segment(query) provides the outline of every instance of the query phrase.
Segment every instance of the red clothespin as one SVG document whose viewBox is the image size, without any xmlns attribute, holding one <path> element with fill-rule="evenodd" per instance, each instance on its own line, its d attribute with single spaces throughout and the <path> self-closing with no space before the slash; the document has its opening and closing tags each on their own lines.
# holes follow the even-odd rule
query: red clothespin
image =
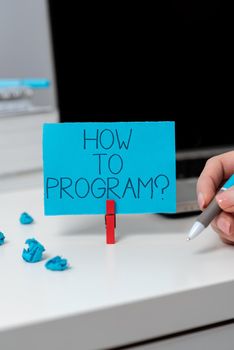
<svg viewBox="0 0 234 350">
<path fill-rule="evenodd" d="M 106 200 L 106 213 L 105 217 L 106 231 L 106 243 L 109 244 L 114 244 L 115 242 L 115 232 L 116 222 L 115 205 L 115 201 L 113 200 Z"/>
</svg>

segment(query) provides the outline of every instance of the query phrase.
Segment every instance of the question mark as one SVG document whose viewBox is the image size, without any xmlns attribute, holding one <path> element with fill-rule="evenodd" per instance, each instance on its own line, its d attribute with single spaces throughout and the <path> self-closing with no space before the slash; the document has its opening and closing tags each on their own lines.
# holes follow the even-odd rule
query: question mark
<svg viewBox="0 0 234 350">
<path fill-rule="evenodd" d="M 164 193 L 164 191 L 165 189 L 169 187 L 169 182 L 170 184 L 168 177 L 166 175 L 162 174 L 158 175 L 154 180 L 154 183 L 157 188 L 160 188 L 161 187 L 161 191 L 162 197 Z M 166 182 L 166 185 L 163 187 L 159 186 L 158 186 L 157 182 L 159 178 L 164 178 Z M 160 181 L 159 181 L 160 183 L 162 182 Z M 163 197 L 161 198 L 164 199 Z"/>
</svg>

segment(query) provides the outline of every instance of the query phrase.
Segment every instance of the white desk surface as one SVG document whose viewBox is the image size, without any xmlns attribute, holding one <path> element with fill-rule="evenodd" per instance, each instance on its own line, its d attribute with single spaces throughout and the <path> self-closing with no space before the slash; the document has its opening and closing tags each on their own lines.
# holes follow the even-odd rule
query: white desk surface
<svg viewBox="0 0 234 350">
<path fill-rule="evenodd" d="M 6 234 L 6 244 L 0 247 L 0 345 L 11 343 L 13 339 L 26 350 L 31 348 L 33 341 L 33 350 L 41 349 L 41 343 L 34 338 L 45 337 L 49 349 L 64 349 L 68 341 L 70 349 L 102 349 L 156 337 L 233 318 L 234 314 L 234 247 L 223 244 L 210 228 L 199 237 L 191 242 L 186 241 L 186 234 L 195 217 L 183 219 L 166 218 L 158 215 L 122 215 L 117 217 L 117 234 L 118 242 L 114 245 L 105 245 L 105 235 L 104 216 L 83 216 L 43 217 L 43 193 L 41 189 L 28 190 L 0 194 L 0 230 Z M 25 240 L 32 237 L 37 239 L 46 247 L 46 256 L 44 261 L 34 264 L 25 263 L 21 257 Z M 46 270 L 44 266 L 46 258 L 61 255 L 69 260 L 71 268 L 63 272 L 54 272 Z M 28 226 L 21 225 L 18 220 L 22 211 L 28 211 L 35 219 L 35 223 Z"/>
</svg>

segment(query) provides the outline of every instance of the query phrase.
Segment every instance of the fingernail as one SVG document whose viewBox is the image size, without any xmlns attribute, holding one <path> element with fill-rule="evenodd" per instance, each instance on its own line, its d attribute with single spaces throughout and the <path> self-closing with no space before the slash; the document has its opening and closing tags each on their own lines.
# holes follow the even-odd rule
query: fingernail
<svg viewBox="0 0 234 350">
<path fill-rule="evenodd" d="M 203 193 L 199 192 L 198 195 L 198 202 L 200 209 L 203 209 L 205 204 L 204 196 Z"/>
<path fill-rule="evenodd" d="M 219 204 L 220 204 L 224 201 L 222 200 L 225 200 L 225 194 L 223 191 L 222 193 L 218 193 L 216 196 L 216 199 Z"/>
<path fill-rule="evenodd" d="M 227 190 L 223 192 L 216 195 L 216 199 L 219 205 L 224 209 L 231 207 L 234 205 L 234 193 L 233 189 L 231 190 Z"/>
<path fill-rule="evenodd" d="M 231 226 L 229 222 L 222 218 L 220 218 L 217 223 L 218 226 L 221 231 L 227 235 L 230 235 L 230 226 Z"/>
</svg>

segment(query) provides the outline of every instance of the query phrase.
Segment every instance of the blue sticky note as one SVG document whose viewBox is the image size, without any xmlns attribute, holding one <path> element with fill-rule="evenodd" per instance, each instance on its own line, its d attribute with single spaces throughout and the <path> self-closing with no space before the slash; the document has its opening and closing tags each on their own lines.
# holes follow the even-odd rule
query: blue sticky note
<svg viewBox="0 0 234 350">
<path fill-rule="evenodd" d="M 45 266 L 48 270 L 57 271 L 62 271 L 68 269 L 68 264 L 67 259 L 62 258 L 59 256 L 57 256 L 51 259 L 46 262 Z"/>
<path fill-rule="evenodd" d="M 11 88 L 28 87 L 34 89 L 40 89 L 47 88 L 50 86 L 50 82 L 48 79 L 44 78 L 32 78 L 28 79 L 0 79 L 0 88 Z"/>
<path fill-rule="evenodd" d="M 41 261 L 43 253 L 45 250 L 44 246 L 37 241 L 37 240 L 33 238 L 31 239 L 27 239 L 25 243 L 29 246 L 28 247 L 27 249 L 23 249 L 22 258 L 26 261 L 30 263 L 33 263 Z"/>
<path fill-rule="evenodd" d="M 94 214 L 105 214 L 107 198 L 116 201 L 116 213 L 120 214 L 133 213 L 173 213 L 176 209 L 176 183 L 175 160 L 175 133 L 174 122 L 120 122 L 116 123 L 75 123 L 45 124 L 43 130 L 44 191 L 45 215 Z"/>
</svg>

